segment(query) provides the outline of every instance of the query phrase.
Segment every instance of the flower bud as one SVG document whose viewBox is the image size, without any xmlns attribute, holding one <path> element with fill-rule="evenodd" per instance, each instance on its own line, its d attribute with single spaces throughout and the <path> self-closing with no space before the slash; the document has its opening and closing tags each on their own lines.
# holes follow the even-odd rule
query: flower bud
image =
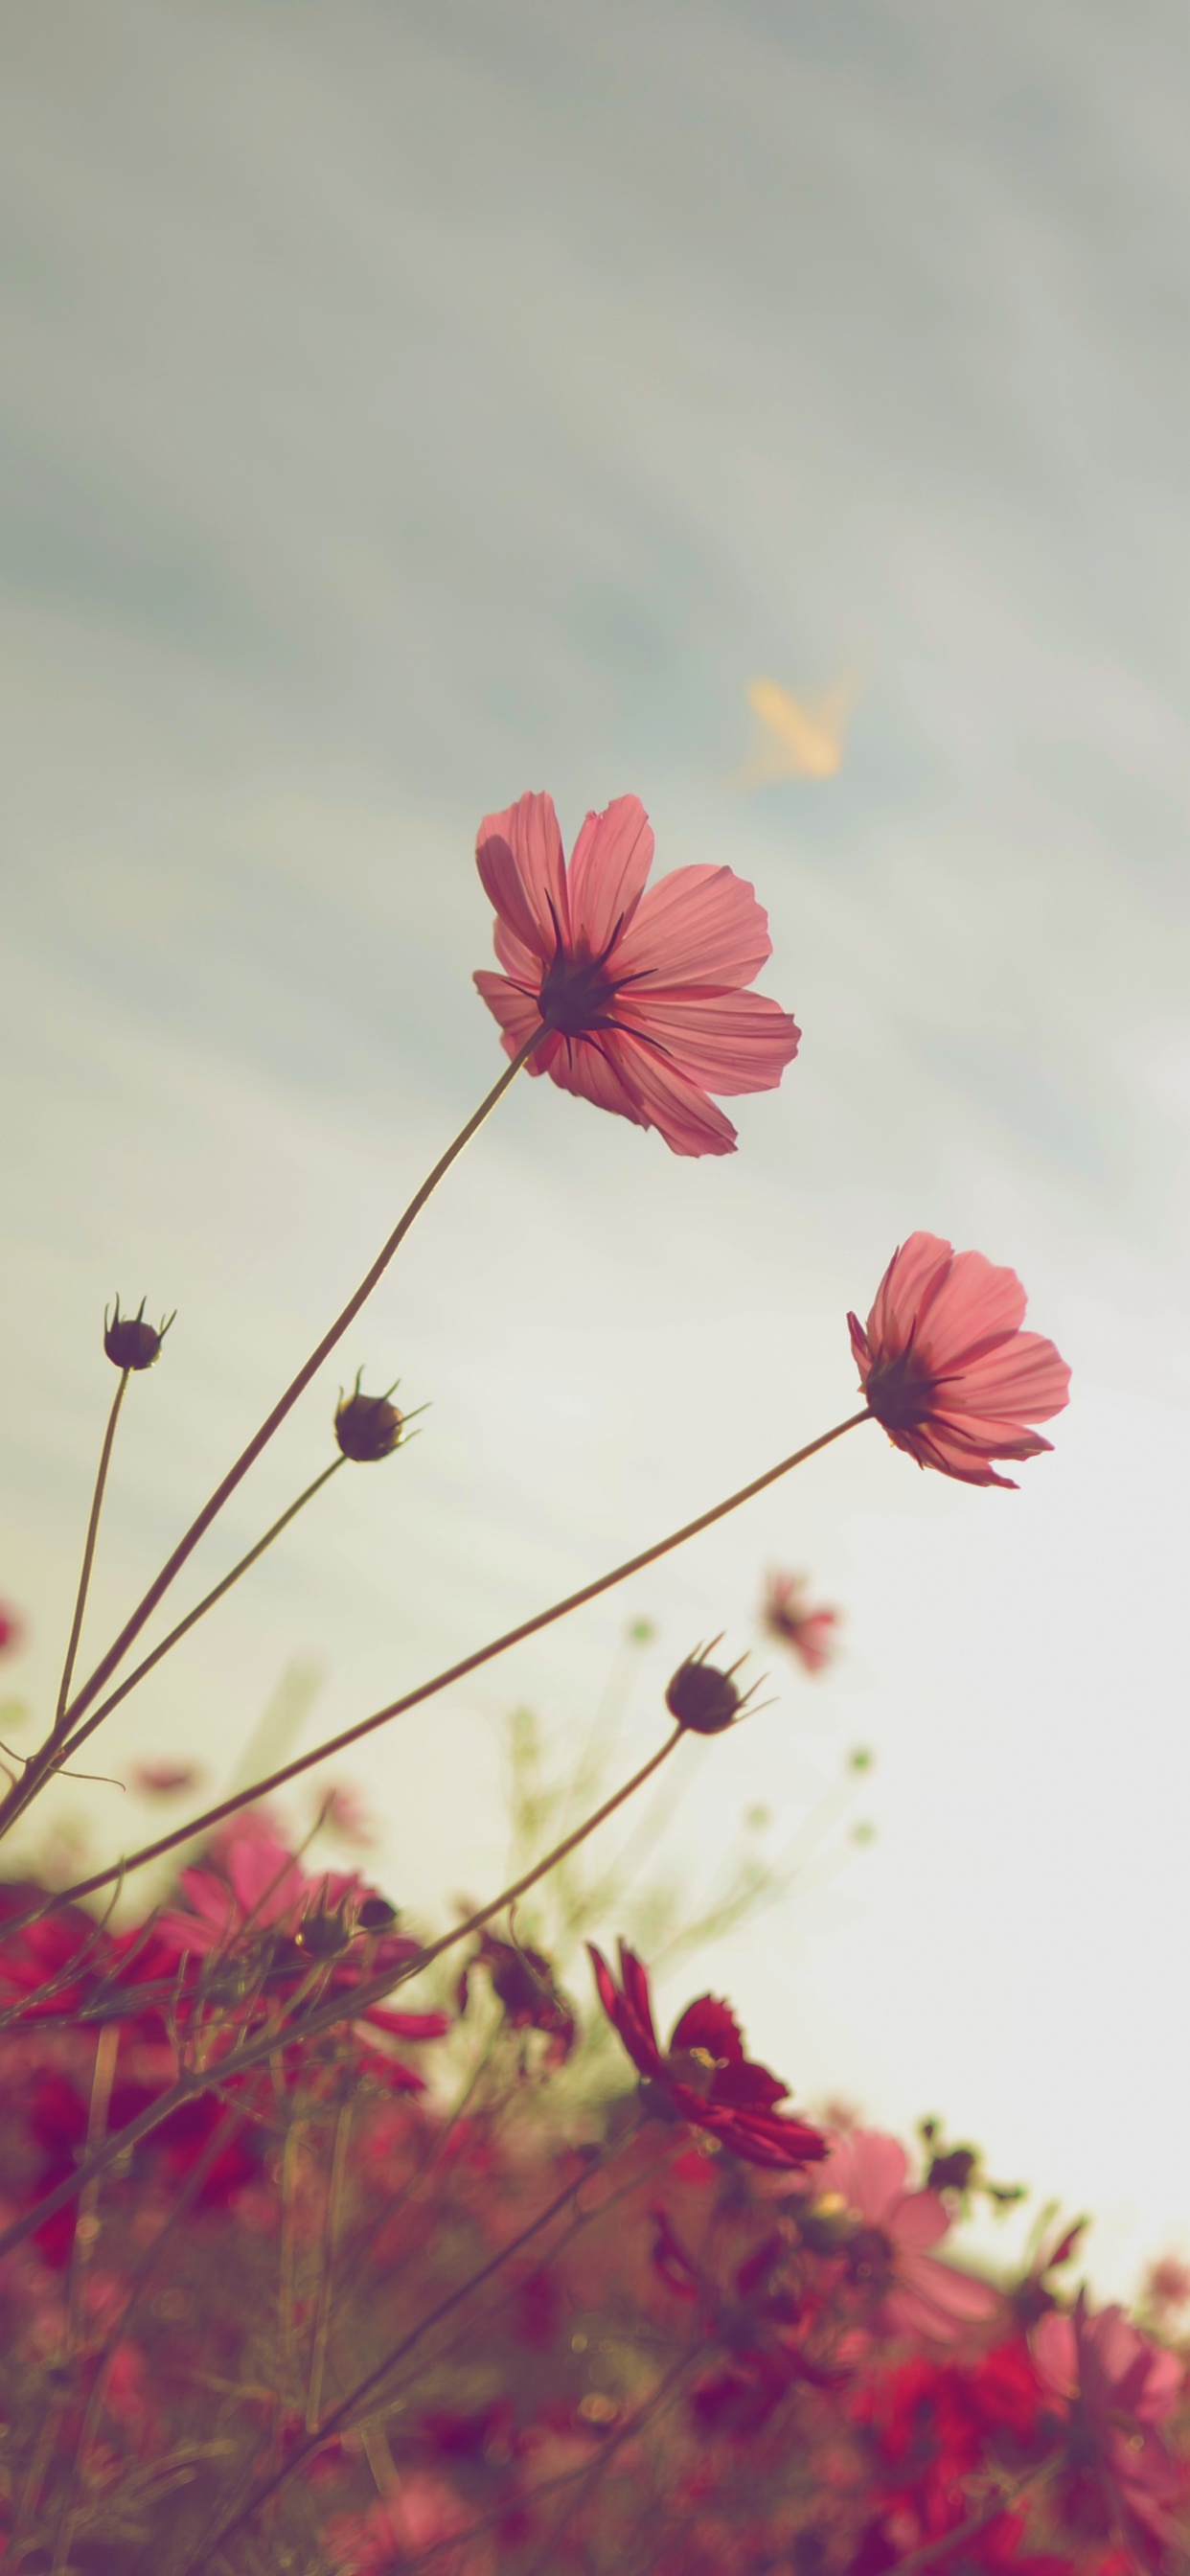
<svg viewBox="0 0 1190 2576">
<path fill-rule="evenodd" d="M 391 1455 L 401 1444 L 405 1416 L 386 1396 L 368 1396 L 361 1393 L 362 1370 L 349 1397 L 341 1396 L 335 1415 L 335 1435 L 340 1450 L 345 1457 L 357 1462 L 377 1461 Z"/>
<path fill-rule="evenodd" d="M 343 1910 L 327 1911 L 322 1901 L 304 1916 L 295 1933 L 296 1945 L 318 1964 L 340 1958 L 350 1946 L 353 1935 L 351 1923 L 346 1919 Z"/>
<path fill-rule="evenodd" d="M 716 1734 L 730 1728 L 742 1705 L 742 1698 L 733 1677 L 738 1665 L 725 1672 L 707 1662 L 703 1649 L 680 1666 L 670 1682 L 665 1695 L 667 1707 L 680 1727 L 704 1735 Z"/>
<path fill-rule="evenodd" d="M 398 1920 L 398 1909 L 380 1894 L 375 1893 L 364 1898 L 357 1908 L 356 1921 L 361 1930 L 372 1933 L 382 1933 L 392 1928 Z"/>
<path fill-rule="evenodd" d="M 960 2147 L 935 2155 L 931 2160 L 926 2177 L 926 2188 L 938 2191 L 950 2189 L 959 2192 L 966 2192 L 975 2174 L 979 2161 L 977 2152 L 965 2147 Z"/>
<path fill-rule="evenodd" d="M 135 1316 L 121 1316 L 118 1295 L 110 1321 L 105 1308 L 104 1348 L 107 1356 L 118 1369 L 140 1372 L 152 1366 L 159 1355 L 164 1337 L 174 1319 L 172 1314 L 156 1329 L 144 1320 L 145 1298 Z"/>
</svg>

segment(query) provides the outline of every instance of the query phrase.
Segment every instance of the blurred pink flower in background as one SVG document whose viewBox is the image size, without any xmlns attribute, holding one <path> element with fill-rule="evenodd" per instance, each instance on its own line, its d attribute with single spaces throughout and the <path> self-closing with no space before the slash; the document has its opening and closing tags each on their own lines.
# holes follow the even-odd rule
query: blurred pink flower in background
<svg viewBox="0 0 1190 2576">
<path fill-rule="evenodd" d="M 4 1602 L 0 1600 L 0 1653 L 17 1648 L 23 1640 L 24 1630 L 22 1621 L 17 1612 Z"/>
<path fill-rule="evenodd" d="M 939 2260 L 929 2250 L 947 2234 L 952 2220 L 939 2195 L 931 2190 L 908 2188 L 908 2163 L 903 2147 L 891 2135 L 857 2128 L 833 2141 L 827 2159 L 815 2175 L 807 2216 L 821 2221 L 826 2242 L 835 2233 L 848 2268 L 873 2301 L 876 2322 L 888 2333 L 921 2334 L 947 2342 L 994 2313 L 997 2296 L 988 2284 Z"/>
<path fill-rule="evenodd" d="M 1146 2304 L 1158 2310 L 1178 2310 L 1190 2303 L 1190 2265 L 1175 2255 L 1166 2255 L 1153 2261 L 1146 2272 L 1142 2294 Z"/>
<path fill-rule="evenodd" d="M 1021 1330 L 1027 1296 L 1016 1274 L 975 1252 L 956 1253 L 946 1240 L 918 1231 L 897 1249 L 882 1280 L 865 1328 L 849 1313 L 850 1335 L 868 1405 L 896 1445 L 925 1465 L 970 1484 L 1016 1487 L 993 1471 L 993 1459 L 1025 1460 L 1053 1446 L 1026 1426 L 1060 1412 L 1067 1402 L 1070 1372 L 1050 1340 Z"/>
<path fill-rule="evenodd" d="M 585 820 L 567 867 L 554 805 L 547 795 L 529 793 L 510 808 L 484 818 L 477 839 L 477 866 L 497 916 L 493 942 L 504 973 L 477 972 L 475 984 L 501 1026 L 506 1052 L 514 1058 L 539 1029 L 544 1035 L 528 1067 L 597 1105 L 661 1133 L 672 1151 L 689 1156 L 733 1151 L 737 1132 L 709 1096 L 773 1089 L 796 1052 L 801 1032 L 775 1001 L 746 990 L 771 954 L 766 915 L 748 885 L 725 866 L 696 865 L 675 870 L 644 892 L 655 841 L 640 800 L 626 795 Z"/>
<path fill-rule="evenodd" d="M 807 1582 L 805 1577 L 777 1571 L 767 1575 L 762 1606 L 762 1621 L 767 1633 L 797 1654 L 806 1670 L 813 1675 L 827 1668 L 833 1657 L 837 1642 L 833 1633 L 839 1625 L 839 1612 L 827 1607 L 812 1608 L 806 1598 Z"/>
<path fill-rule="evenodd" d="M 1153 2343 L 1114 2305 L 1092 2313 L 1081 2292 L 1072 2313 L 1049 2312 L 1035 2327 L 1031 2342 L 1042 2385 L 1072 2414 L 1075 2464 L 1065 2499 L 1068 2518 L 1085 2523 L 1089 2506 L 1100 2505 L 1107 2527 L 1152 2566 L 1159 2565 L 1165 2546 L 1184 2542 L 1171 2511 L 1185 2495 L 1185 2472 L 1169 2453 L 1159 2429 L 1176 2407 L 1185 2383 L 1185 2365 L 1178 2354 Z"/>
</svg>

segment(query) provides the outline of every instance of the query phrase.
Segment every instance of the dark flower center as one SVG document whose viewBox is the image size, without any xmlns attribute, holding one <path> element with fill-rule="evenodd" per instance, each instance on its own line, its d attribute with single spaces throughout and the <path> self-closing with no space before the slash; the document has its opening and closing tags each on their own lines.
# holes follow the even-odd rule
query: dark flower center
<svg viewBox="0 0 1190 2576">
<path fill-rule="evenodd" d="M 891 2242 L 883 2231 L 873 2226 L 865 2226 L 853 2237 L 847 2249 L 848 2261 L 853 2278 L 873 2293 L 884 2292 L 892 2278 L 893 2267 Z"/>
<path fill-rule="evenodd" d="M 604 959 L 579 954 L 568 958 L 560 948 L 543 977 L 537 1002 L 544 1025 L 571 1037 L 608 1024 L 616 987 L 604 970 Z"/>
<path fill-rule="evenodd" d="M 936 1382 L 909 1351 L 894 1360 L 873 1366 L 866 1381 L 865 1392 L 870 1411 L 890 1430 L 911 1428 L 923 1421 L 929 1413 L 936 1391 Z"/>
</svg>

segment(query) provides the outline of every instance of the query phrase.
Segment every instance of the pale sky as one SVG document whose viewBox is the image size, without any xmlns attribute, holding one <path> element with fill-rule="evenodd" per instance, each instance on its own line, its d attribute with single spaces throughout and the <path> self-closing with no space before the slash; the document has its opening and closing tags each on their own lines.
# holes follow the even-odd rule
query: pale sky
<svg viewBox="0 0 1190 2576">
<path fill-rule="evenodd" d="M 500 1883 L 499 1719 L 531 1699 L 564 1759 L 587 1726 L 629 1615 L 658 1622 L 622 1731 L 625 1770 L 659 1742 L 666 1674 L 700 1636 L 748 1646 L 764 1566 L 803 1567 L 846 1615 L 846 1655 L 816 1686 L 780 1667 L 779 1704 L 705 1760 L 668 1834 L 666 1863 L 700 1889 L 749 1804 L 767 1805 L 778 1851 L 858 1743 L 879 1757 L 856 1810 L 878 1833 L 833 1880 L 680 1970 L 666 2004 L 713 1980 L 803 2100 L 841 2092 L 893 2126 L 934 2110 L 985 2145 L 994 2171 L 1098 2212 L 1093 2277 L 1126 2290 L 1144 2254 L 1190 2240 L 1182 1895 L 1190 1785 L 1184 1682 L 1190 737 L 1190 29 L 1161 0 L 624 0 L 0 0 L 0 569 L 6 945 L 0 1592 L 26 1609 L 32 1642 L 3 1685 L 42 1707 L 52 1690 L 112 1374 L 97 1344 L 105 1298 L 180 1310 L 160 1367 L 129 1393 L 88 1635 L 96 1650 L 366 1264 L 407 1194 L 500 1069 L 495 1030 L 469 984 L 491 941 L 471 848 L 482 812 L 547 786 L 571 838 L 587 808 L 633 790 L 654 819 L 659 867 L 726 859 L 769 907 L 775 955 L 762 981 L 806 1032 L 780 1093 L 738 1104 L 739 1155 L 695 1164 L 542 1083 L 520 1083 L 203 1553 L 210 1581 L 323 1462 L 336 1386 L 356 1369 L 434 1407 L 406 1458 L 351 1470 L 94 1749 L 96 1768 L 188 1753 L 221 1784 L 287 1666 L 322 1668 L 310 1743 L 697 1510 L 854 1406 L 844 1309 L 866 1307 L 896 1240 L 921 1225 L 1013 1264 L 1075 1373 L 1071 1408 L 1013 1496 L 928 1479 L 868 1429 L 656 1573 L 435 1703 L 341 1766 L 381 1811 L 383 1884 L 426 1916 Z M 808 694 L 857 683 L 840 775 L 742 791 L 756 676 Z M 104 1859 L 147 1830 L 134 1796 L 74 1786 L 56 1813 Z"/>
</svg>

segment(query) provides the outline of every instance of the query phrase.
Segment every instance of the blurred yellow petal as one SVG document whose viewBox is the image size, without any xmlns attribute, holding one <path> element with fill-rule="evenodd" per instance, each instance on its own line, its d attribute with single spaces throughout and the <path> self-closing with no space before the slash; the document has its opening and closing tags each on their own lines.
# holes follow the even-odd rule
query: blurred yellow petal
<svg viewBox="0 0 1190 2576">
<path fill-rule="evenodd" d="M 748 682 L 746 694 L 757 722 L 749 756 L 735 783 L 742 790 L 793 778 L 825 779 L 837 775 L 842 766 L 846 725 L 857 691 L 852 678 L 844 678 L 829 689 L 813 696 L 797 696 L 772 679 L 761 677 Z"/>
</svg>

